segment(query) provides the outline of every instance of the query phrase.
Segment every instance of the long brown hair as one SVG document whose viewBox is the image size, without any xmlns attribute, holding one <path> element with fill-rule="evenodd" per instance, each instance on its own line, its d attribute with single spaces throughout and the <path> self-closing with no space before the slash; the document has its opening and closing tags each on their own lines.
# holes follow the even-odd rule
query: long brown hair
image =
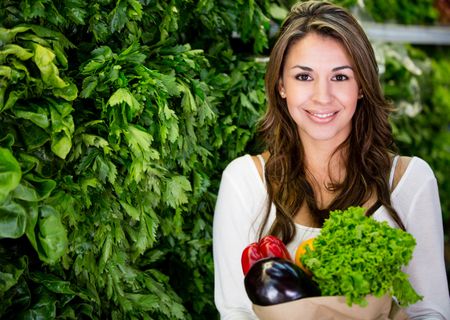
<svg viewBox="0 0 450 320">
<path fill-rule="evenodd" d="M 378 76 L 378 68 L 372 47 L 365 33 L 355 18 L 342 8 L 326 2 L 310 1 L 294 5 L 281 27 L 278 38 L 271 52 L 265 79 L 265 87 L 268 100 L 268 109 L 261 122 L 260 131 L 270 154 L 265 171 L 269 203 L 274 203 L 276 210 L 276 216 L 269 233 L 280 236 L 285 243 L 290 242 L 295 235 L 294 216 L 305 202 L 312 213 L 315 223 L 321 226 L 332 210 L 345 209 L 351 206 L 363 205 L 371 196 L 376 195 L 378 202 L 365 212 L 369 216 L 381 205 L 385 206 L 390 214 L 399 226 L 405 228 L 391 204 L 388 178 L 391 165 L 391 158 L 395 148 L 388 117 L 393 108 L 384 98 Z M 278 89 L 286 56 L 291 46 L 311 32 L 336 39 L 345 47 L 353 64 L 354 70 L 363 98 L 359 99 L 355 114 L 352 119 L 352 130 L 348 138 L 336 148 L 335 153 L 340 150 L 346 151 L 346 178 L 341 182 L 332 182 L 327 188 L 336 192 L 336 197 L 327 208 L 318 208 L 312 186 L 308 180 L 305 168 L 305 155 L 296 124 L 289 114 L 285 99 L 280 96 Z M 260 237 L 267 226 L 270 209 L 269 205 L 260 230 Z"/>
</svg>

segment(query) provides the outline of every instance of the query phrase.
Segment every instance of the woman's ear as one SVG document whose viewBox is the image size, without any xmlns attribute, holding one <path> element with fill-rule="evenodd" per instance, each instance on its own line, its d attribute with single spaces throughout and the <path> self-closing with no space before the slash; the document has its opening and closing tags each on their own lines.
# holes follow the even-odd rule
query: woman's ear
<svg viewBox="0 0 450 320">
<path fill-rule="evenodd" d="M 278 91 L 281 97 L 284 99 L 286 98 L 286 94 L 283 83 L 282 79 L 280 78 L 278 82 Z"/>
</svg>

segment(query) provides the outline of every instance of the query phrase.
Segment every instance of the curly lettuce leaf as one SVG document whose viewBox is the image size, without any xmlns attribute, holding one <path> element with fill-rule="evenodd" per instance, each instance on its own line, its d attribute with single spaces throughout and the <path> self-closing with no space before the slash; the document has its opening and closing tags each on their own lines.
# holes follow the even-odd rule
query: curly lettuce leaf
<svg viewBox="0 0 450 320">
<path fill-rule="evenodd" d="M 320 235 L 314 240 L 314 251 L 307 248 L 307 252 L 301 258 L 303 264 L 310 269 L 313 274 L 313 278 L 321 289 L 323 295 L 333 296 L 342 295 L 346 297 L 347 303 L 350 307 L 353 303 L 363 306 L 367 305 L 366 296 L 370 294 L 379 297 L 388 294 L 395 296 L 401 306 L 412 304 L 422 299 L 408 281 L 408 275 L 401 271 L 402 266 L 407 265 L 411 259 L 416 242 L 413 236 L 404 231 L 390 227 L 387 222 L 379 222 L 364 215 L 365 209 L 360 207 L 351 207 L 344 211 L 338 210 L 330 212 L 330 217 L 325 222 Z"/>
</svg>

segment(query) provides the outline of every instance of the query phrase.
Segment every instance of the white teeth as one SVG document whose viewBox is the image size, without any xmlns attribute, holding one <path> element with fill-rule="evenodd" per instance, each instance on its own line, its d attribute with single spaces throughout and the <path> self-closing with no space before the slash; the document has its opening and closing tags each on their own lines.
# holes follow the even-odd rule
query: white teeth
<svg viewBox="0 0 450 320">
<path fill-rule="evenodd" d="M 326 118 L 331 116 L 335 113 L 333 112 L 334 113 L 321 114 L 317 113 L 313 113 L 313 115 L 319 118 Z"/>
</svg>

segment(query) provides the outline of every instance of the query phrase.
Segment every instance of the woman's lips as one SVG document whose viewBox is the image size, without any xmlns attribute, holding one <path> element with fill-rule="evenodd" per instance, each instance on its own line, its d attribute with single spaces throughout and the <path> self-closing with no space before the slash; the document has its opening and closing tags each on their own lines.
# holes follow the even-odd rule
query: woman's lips
<svg viewBox="0 0 450 320">
<path fill-rule="evenodd" d="M 315 122 L 320 123 L 327 123 L 333 120 L 337 114 L 338 112 L 339 111 L 331 112 L 319 112 L 307 111 L 308 116 Z"/>
</svg>

